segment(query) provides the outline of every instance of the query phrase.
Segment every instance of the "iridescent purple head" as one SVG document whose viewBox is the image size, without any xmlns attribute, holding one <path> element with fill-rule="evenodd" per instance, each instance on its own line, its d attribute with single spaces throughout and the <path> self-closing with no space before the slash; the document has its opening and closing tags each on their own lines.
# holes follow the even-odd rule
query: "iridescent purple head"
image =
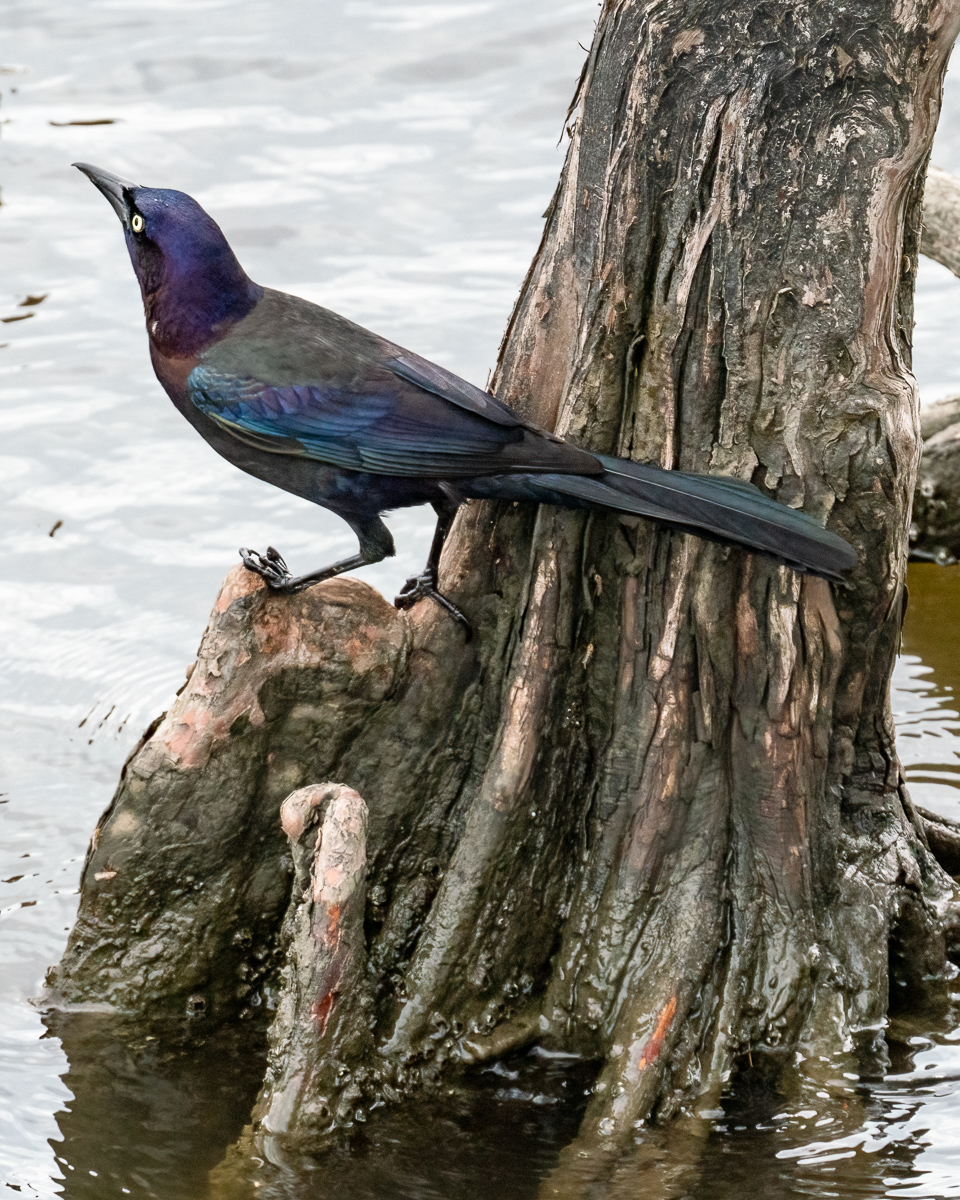
<svg viewBox="0 0 960 1200">
<path fill-rule="evenodd" d="M 241 267 L 218 225 L 191 197 L 179 191 L 143 187 L 87 163 L 75 164 L 109 200 L 123 225 L 128 251 L 141 288 L 150 338 L 165 356 L 192 357 L 220 338 L 255 306 L 264 290 L 250 280 Z"/>
</svg>

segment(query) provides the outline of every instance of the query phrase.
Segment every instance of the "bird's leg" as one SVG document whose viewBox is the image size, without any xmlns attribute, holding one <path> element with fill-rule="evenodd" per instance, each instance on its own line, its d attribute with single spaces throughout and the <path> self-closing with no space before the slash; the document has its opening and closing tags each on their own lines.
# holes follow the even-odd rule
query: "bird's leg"
<svg viewBox="0 0 960 1200">
<path fill-rule="evenodd" d="M 396 553 L 391 533 L 377 515 L 371 518 L 356 519 L 346 518 L 358 536 L 360 544 L 358 553 L 330 565 L 296 577 L 291 574 L 284 560 L 277 550 L 270 546 L 264 554 L 243 548 L 239 552 L 246 569 L 260 576 L 271 590 L 284 594 L 295 594 L 314 584 L 340 575 L 348 571 L 376 563 Z"/>
<path fill-rule="evenodd" d="M 241 547 L 240 554 L 245 568 L 260 576 L 271 590 L 284 594 L 294 594 L 314 584 L 368 564 L 380 561 L 380 557 L 371 559 L 361 554 L 357 554 L 328 566 L 297 577 L 292 575 L 282 557 L 275 548 L 269 547 L 264 554 Z"/>
<path fill-rule="evenodd" d="M 445 539 L 459 505 L 452 501 L 433 501 L 432 505 L 437 514 L 437 524 L 425 567 L 421 573 L 408 579 L 395 600 L 395 606 L 400 609 L 409 609 L 421 599 L 430 598 L 442 608 L 462 626 L 468 641 L 472 638 L 472 628 L 466 618 L 455 605 L 438 591 L 438 577 L 439 563 Z"/>
</svg>

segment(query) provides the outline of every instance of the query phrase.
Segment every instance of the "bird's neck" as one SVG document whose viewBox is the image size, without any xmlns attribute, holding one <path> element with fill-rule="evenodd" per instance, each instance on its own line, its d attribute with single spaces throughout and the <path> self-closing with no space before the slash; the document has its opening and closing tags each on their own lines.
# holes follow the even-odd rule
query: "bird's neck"
<svg viewBox="0 0 960 1200">
<path fill-rule="evenodd" d="M 263 288 L 251 281 L 230 251 L 205 262 L 182 264 L 167 258 L 159 279 L 151 290 L 142 287 L 147 328 L 152 342 L 164 357 L 188 358 L 197 355 L 224 336 L 228 329 L 246 316 L 262 298 Z"/>
</svg>

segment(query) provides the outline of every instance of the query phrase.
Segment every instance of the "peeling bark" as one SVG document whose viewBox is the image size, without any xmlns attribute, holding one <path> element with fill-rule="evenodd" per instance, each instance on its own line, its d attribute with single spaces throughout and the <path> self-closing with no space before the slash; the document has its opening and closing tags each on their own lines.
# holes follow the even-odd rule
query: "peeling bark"
<svg viewBox="0 0 960 1200">
<path fill-rule="evenodd" d="M 696 1121 L 743 1062 L 767 1055 L 797 1087 L 881 1036 L 893 981 L 934 990 L 943 977 L 955 895 L 906 796 L 895 748 L 888 689 L 903 613 L 908 517 L 919 455 L 918 405 L 910 367 L 913 274 L 920 240 L 920 198 L 947 57 L 960 24 L 960 2 L 770 7 L 751 2 L 606 0 L 569 120 L 570 148 L 542 241 L 507 331 L 494 386 L 522 413 L 583 445 L 673 467 L 747 478 L 844 533 L 863 552 L 850 586 L 836 591 L 764 559 L 626 519 L 482 502 L 462 509 L 442 560 L 443 585 L 477 629 L 471 644 L 429 603 L 401 616 L 357 582 L 324 583 L 295 598 L 270 598 L 240 570 L 229 577 L 187 691 L 131 761 L 86 867 L 80 917 L 55 983 L 66 1001 L 99 998 L 144 1012 L 176 1010 L 199 994 L 225 1018 L 237 1009 L 235 927 L 275 948 L 292 867 L 279 835 L 279 801 L 294 787 L 336 778 L 368 804 L 365 1021 L 356 1014 L 336 1051 L 369 1100 L 432 1085 L 448 1070 L 536 1040 L 601 1064 L 579 1140 L 545 1194 L 572 1194 L 652 1119 Z M 173 895 L 188 868 L 206 891 Z"/>
</svg>

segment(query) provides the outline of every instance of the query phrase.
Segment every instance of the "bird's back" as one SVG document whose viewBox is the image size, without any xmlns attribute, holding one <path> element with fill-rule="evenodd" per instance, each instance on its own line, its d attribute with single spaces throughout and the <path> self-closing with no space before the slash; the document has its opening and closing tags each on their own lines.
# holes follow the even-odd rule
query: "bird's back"
<svg viewBox="0 0 960 1200">
<path fill-rule="evenodd" d="M 264 287 L 263 297 L 253 310 L 201 355 L 201 362 L 211 369 L 232 375 L 258 379 L 277 387 L 323 382 L 337 391 L 357 391 L 372 377 L 383 372 L 383 362 L 398 350 L 391 343 L 342 316 L 302 298 Z"/>
</svg>

